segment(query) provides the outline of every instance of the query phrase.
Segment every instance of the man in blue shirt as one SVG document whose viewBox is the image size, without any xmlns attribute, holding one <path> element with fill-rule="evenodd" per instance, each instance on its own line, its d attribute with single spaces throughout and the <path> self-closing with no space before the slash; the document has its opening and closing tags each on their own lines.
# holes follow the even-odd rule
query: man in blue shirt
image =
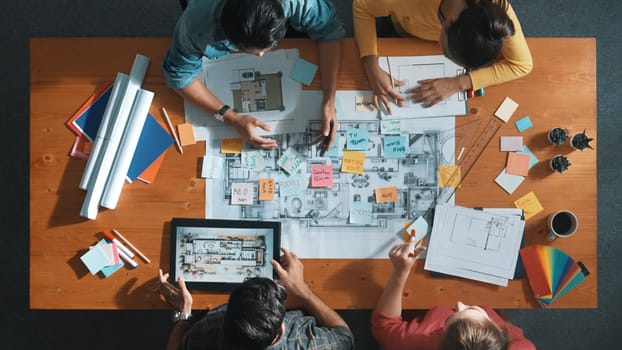
<svg viewBox="0 0 622 350">
<path fill-rule="evenodd" d="M 304 281 L 302 263 L 295 254 L 283 248 L 283 254 L 279 262 L 270 260 L 280 279 L 280 284 L 268 278 L 253 278 L 244 282 L 231 293 L 228 303 L 211 310 L 196 323 L 192 324 L 192 296 L 185 286 L 184 280 L 180 277 L 178 281 L 179 289 L 168 281 L 168 275 L 159 270 L 159 290 L 163 297 L 176 311 L 174 315 L 174 323 L 167 346 L 167 350 L 234 350 L 238 349 L 295 350 L 301 349 L 314 350 L 349 350 L 354 348 L 353 335 L 344 320 L 315 294 Z M 297 297 L 309 315 L 304 315 L 301 310 L 285 310 L 285 302 L 288 292 Z"/>
<path fill-rule="evenodd" d="M 201 70 L 201 57 L 216 58 L 225 55 L 230 51 L 241 51 L 261 56 L 266 52 L 274 48 L 285 35 L 288 25 L 299 31 L 305 32 L 313 39 L 318 41 L 318 47 L 323 95 L 322 107 L 324 136 L 328 136 L 331 121 L 336 122 L 336 111 L 334 106 L 337 76 L 340 59 L 340 39 L 346 34 L 342 22 L 337 18 L 335 9 L 330 0 L 190 0 L 176 26 L 172 44 L 163 62 L 164 75 L 167 85 L 177 91 L 181 96 L 210 113 L 217 119 L 231 126 L 248 142 L 256 147 L 266 149 L 278 147 L 275 140 L 258 136 L 255 128 L 271 131 L 266 124 L 249 115 L 241 115 L 226 105 L 205 86 L 195 75 Z"/>
</svg>

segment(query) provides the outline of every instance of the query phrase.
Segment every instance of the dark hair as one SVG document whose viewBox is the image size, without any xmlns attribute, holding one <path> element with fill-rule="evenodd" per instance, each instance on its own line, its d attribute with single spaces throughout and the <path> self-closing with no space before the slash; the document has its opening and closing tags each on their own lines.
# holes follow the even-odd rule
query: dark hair
<svg viewBox="0 0 622 350">
<path fill-rule="evenodd" d="M 224 331 L 227 342 L 227 349 L 243 349 L 248 350 L 263 349 L 270 345 L 278 334 L 285 315 L 285 308 L 286 290 L 271 279 L 265 278 L 253 278 L 246 281 L 234 290 L 230 296 L 225 316 Z"/>
<path fill-rule="evenodd" d="M 287 30 L 287 22 L 285 18 L 283 8 L 278 0 L 227 0 L 223 8 L 221 20 L 225 35 L 239 50 L 252 49 L 266 49 L 271 48 L 277 44 L 285 35 Z"/>
<path fill-rule="evenodd" d="M 457 20 L 450 25 L 447 32 L 448 48 L 453 61 L 470 69 L 475 69 L 490 64 L 498 57 L 504 38 L 514 35 L 515 31 L 514 25 L 507 13 L 508 3 L 504 0 L 496 2 L 489 0 L 466 0 L 467 6 L 460 14 Z"/>
<path fill-rule="evenodd" d="M 445 328 L 439 349 L 444 350 L 505 350 L 509 349 L 510 339 L 507 329 L 500 327 L 491 320 L 476 320 L 464 318 L 460 318 L 452 322 Z"/>
</svg>

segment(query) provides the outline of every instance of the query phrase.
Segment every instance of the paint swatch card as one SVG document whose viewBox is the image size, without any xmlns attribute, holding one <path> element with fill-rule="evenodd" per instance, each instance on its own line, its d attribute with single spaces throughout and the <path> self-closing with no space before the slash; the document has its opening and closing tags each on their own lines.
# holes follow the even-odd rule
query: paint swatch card
<svg viewBox="0 0 622 350">
<path fill-rule="evenodd" d="M 306 160 L 306 158 L 298 153 L 291 147 L 289 147 L 280 158 L 277 163 L 284 171 L 291 175 L 297 172 L 299 168 L 303 165 Z"/>
<path fill-rule="evenodd" d="M 248 205 L 253 204 L 254 192 L 254 187 L 253 183 L 231 183 L 231 205 Z"/>
<path fill-rule="evenodd" d="M 526 116 L 522 118 L 515 122 L 515 125 L 518 131 L 521 132 L 522 132 L 532 127 L 534 125 L 533 124 L 529 116 Z"/>
<path fill-rule="evenodd" d="M 239 154 L 242 152 L 243 144 L 243 139 L 241 138 L 223 138 L 221 142 L 221 153 L 226 154 Z"/>
<path fill-rule="evenodd" d="M 258 150 L 248 150 L 250 151 L 243 150 L 241 154 L 241 164 L 243 169 L 245 169 L 257 171 L 261 171 L 265 168 L 265 164 L 263 156 L 263 152 Z"/>
<path fill-rule="evenodd" d="M 363 174 L 364 169 L 365 157 L 365 153 L 356 151 L 343 151 L 343 157 L 341 167 L 341 171 L 345 173 Z"/>
<path fill-rule="evenodd" d="M 544 210 L 543 206 L 541 204 L 533 191 L 532 191 L 515 201 L 514 203 L 516 207 L 524 211 L 525 220 L 527 220 Z"/>
<path fill-rule="evenodd" d="M 530 157 L 529 155 L 513 152 L 509 152 L 508 156 L 506 168 L 506 173 L 515 175 L 526 176 L 528 175 L 529 166 L 530 162 Z"/>
<path fill-rule="evenodd" d="M 285 174 L 281 173 L 278 178 L 279 192 L 280 197 L 296 196 L 300 195 L 304 192 L 307 187 L 308 181 L 306 178 L 301 175 L 297 174 L 289 176 Z"/>
<path fill-rule="evenodd" d="M 495 111 L 494 115 L 503 121 L 506 122 L 509 120 L 518 107 L 519 105 L 514 101 L 508 97 L 506 97 L 502 103 L 496 111 Z"/>
<path fill-rule="evenodd" d="M 495 179 L 494 181 L 500 186 L 509 194 L 511 195 L 526 178 L 523 176 L 508 174 L 504 168 L 501 172 Z"/>
<path fill-rule="evenodd" d="M 380 130 L 381 134 L 388 135 L 392 135 L 401 134 L 401 121 L 398 119 L 383 119 L 385 120 L 381 120 L 381 128 Z"/>
<path fill-rule="evenodd" d="M 501 136 L 500 139 L 500 149 L 501 151 L 510 152 L 518 151 L 522 150 L 523 142 L 523 137 L 521 136 Z"/>
<path fill-rule="evenodd" d="M 333 167 L 330 165 L 315 165 L 311 167 L 311 187 L 317 188 L 320 187 L 333 187 Z"/>
<path fill-rule="evenodd" d="M 375 198 L 377 203 L 382 203 L 395 202 L 398 200 L 398 196 L 397 187 L 395 186 L 390 186 L 392 187 L 387 187 L 377 188 L 373 191 L 375 191 Z"/>
<path fill-rule="evenodd" d="M 391 135 L 383 136 L 383 152 L 385 158 L 406 158 L 406 146 L 407 140 L 406 136 Z"/>
<path fill-rule="evenodd" d="M 224 179 L 225 169 L 225 159 L 221 157 L 205 156 L 203 159 L 201 177 L 211 179 Z"/>
<path fill-rule="evenodd" d="M 439 187 L 450 188 L 455 188 L 460 185 L 461 179 L 461 170 L 460 166 L 454 165 L 440 165 L 438 169 L 439 171 Z"/>
<path fill-rule="evenodd" d="M 259 181 L 259 194 L 258 199 L 261 201 L 270 201 L 274 200 L 275 188 L 275 180 L 272 178 L 260 178 Z"/>
<path fill-rule="evenodd" d="M 372 223 L 372 211 L 373 207 L 372 203 L 364 202 L 350 202 L 350 211 L 349 222 L 352 224 L 363 224 L 367 225 Z"/>
<path fill-rule="evenodd" d="M 291 78 L 299 82 L 308 86 L 312 83 L 314 77 L 318 69 L 318 66 L 308 61 L 301 58 L 298 58 L 295 63 L 290 73 L 290 78 Z"/>
<path fill-rule="evenodd" d="M 355 128 L 353 129 L 349 129 L 346 133 L 347 138 L 346 143 L 346 149 L 350 150 L 361 151 L 365 151 L 368 149 L 369 135 L 368 129 L 364 128 Z"/>
</svg>

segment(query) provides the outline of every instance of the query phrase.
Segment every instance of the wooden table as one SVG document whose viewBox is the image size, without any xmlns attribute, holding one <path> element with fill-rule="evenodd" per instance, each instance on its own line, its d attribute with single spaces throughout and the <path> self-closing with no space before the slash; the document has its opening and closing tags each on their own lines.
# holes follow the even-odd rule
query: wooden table
<svg viewBox="0 0 622 350">
<path fill-rule="evenodd" d="M 158 267 L 169 268 L 169 227 L 171 217 L 202 217 L 204 212 L 204 182 L 199 176 L 203 144 L 185 147 L 183 156 L 171 146 L 155 182 L 149 185 L 138 182 L 125 186 L 117 210 L 101 210 L 96 221 L 89 221 L 78 216 L 85 192 L 77 188 L 86 162 L 67 157 L 75 136 L 63 124 L 102 82 L 113 80 L 117 72 L 129 72 L 136 52 L 152 58 L 143 87 L 156 92 L 150 113 L 161 118 L 160 107 L 166 106 L 175 124 L 183 122 L 183 100 L 164 86 L 160 63 L 171 41 L 167 38 L 103 39 L 32 39 L 31 44 L 30 167 L 30 307 L 37 309 L 139 309 L 166 308 L 154 288 Z M 512 207 L 514 201 L 530 191 L 535 192 L 546 210 L 526 223 L 526 242 L 546 244 L 546 217 L 557 210 L 568 209 L 577 213 L 580 223 L 579 232 L 570 239 L 558 239 L 551 244 L 586 264 L 592 273 L 584 283 L 552 305 L 557 308 L 597 308 L 597 225 L 596 150 L 572 151 L 568 145 L 558 148 L 547 143 L 546 133 L 551 127 L 562 126 L 576 132 L 586 129 L 591 137 L 596 137 L 596 100 L 595 39 L 528 39 L 535 65 L 532 73 L 523 79 L 485 89 L 485 95 L 469 101 L 470 118 L 489 119 L 504 97 L 509 96 L 520 104 L 511 122 L 504 125 L 497 135 L 519 135 L 512 122 L 525 115 L 531 116 L 535 126 L 522 133 L 526 143 L 541 161 L 530 172 L 529 176 L 513 195 L 508 195 L 493 182 L 505 163 L 505 153 L 499 152 L 499 138 L 495 137 L 458 191 L 457 203 L 465 206 Z M 306 280 L 315 292 L 332 307 L 338 309 L 368 309 L 375 305 L 391 270 L 389 260 L 356 260 L 313 259 L 304 261 Z M 437 304 L 452 305 L 458 300 L 500 308 L 537 308 L 526 280 L 511 281 L 507 288 L 460 279 L 431 278 L 419 262 L 405 289 L 403 300 L 405 308 L 427 308 Z M 153 260 L 151 264 L 141 263 L 137 269 L 123 269 L 106 279 L 90 275 L 79 259 L 80 255 L 101 237 L 101 230 L 116 228 Z M 338 89 L 369 89 L 352 39 L 343 41 L 342 63 Z M 381 39 L 378 46 L 382 55 L 440 54 L 438 44 L 409 39 Z M 226 301 L 227 294 L 194 292 L 195 308 L 213 307 Z M 303 58 L 318 63 L 314 42 L 302 40 L 284 40 L 282 47 L 299 47 Z M 553 174 L 547 160 L 557 153 L 568 154 L 572 166 L 566 174 Z M 317 77 L 311 88 L 320 89 Z"/>
</svg>

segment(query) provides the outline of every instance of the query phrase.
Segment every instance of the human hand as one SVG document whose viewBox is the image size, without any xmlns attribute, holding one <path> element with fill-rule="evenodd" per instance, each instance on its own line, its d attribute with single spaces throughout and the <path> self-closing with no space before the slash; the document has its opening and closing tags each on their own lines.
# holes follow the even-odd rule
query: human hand
<svg viewBox="0 0 622 350">
<path fill-rule="evenodd" d="M 417 103 L 422 103 L 427 108 L 432 106 L 446 99 L 453 94 L 462 90 L 461 88 L 460 77 L 456 77 L 452 78 L 448 78 L 428 79 L 419 81 L 420 85 L 407 91 L 408 93 L 412 93 L 412 100 Z"/>
<path fill-rule="evenodd" d="M 367 56 L 363 58 L 363 63 L 368 80 L 369 83 L 374 95 L 374 105 L 379 111 L 381 102 L 384 105 L 389 115 L 393 113 L 392 112 L 389 100 L 393 101 L 400 107 L 404 105 L 405 98 L 394 89 L 394 87 L 406 85 L 404 82 L 394 79 L 386 72 L 379 67 L 378 63 L 377 56 Z"/>
<path fill-rule="evenodd" d="M 417 247 L 415 250 L 415 242 L 410 242 L 393 246 L 389 252 L 389 257 L 394 269 L 394 273 L 399 274 L 408 274 L 415 262 L 418 255 L 425 251 L 425 247 Z"/>
<path fill-rule="evenodd" d="M 185 284 L 185 282 L 181 276 L 178 279 L 179 288 L 176 287 L 169 282 L 168 283 L 169 273 L 163 273 L 162 269 L 159 270 L 158 290 L 167 302 L 173 309 L 185 314 L 191 313 L 193 299 Z"/>
<path fill-rule="evenodd" d="M 283 254 L 280 258 L 280 263 L 273 259 L 270 262 L 279 277 L 281 284 L 291 293 L 302 299 L 306 298 L 310 292 L 310 289 L 304 281 L 304 267 L 302 263 L 296 255 L 284 248 L 281 248 Z"/>
<path fill-rule="evenodd" d="M 264 149 L 272 149 L 278 146 L 276 140 L 259 136 L 256 132 L 255 128 L 260 128 L 266 131 L 271 131 L 270 127 L 266 124 L 255 118 L 249 115 L 244 115 L 234 114 L 235 117 L 228 119 L 233 127 L 234 127 L 241 137 L 250 144 L 257 148 Z"/>
<path fill-rule="evenodd" d="M 320 155 L 323 156 L 325 152 L 329 150 L 332 146 L 335 140 L 335 136 L 338 129 L 336 110 L 334 104 L 334 100 L 327 100 L 322 102 L 322 112 L 323 116 L 322 123 L 322 128 L 321 132 L 317 133 L 313 137 L 312 143 L 321 151 Z"/>
</svg>

